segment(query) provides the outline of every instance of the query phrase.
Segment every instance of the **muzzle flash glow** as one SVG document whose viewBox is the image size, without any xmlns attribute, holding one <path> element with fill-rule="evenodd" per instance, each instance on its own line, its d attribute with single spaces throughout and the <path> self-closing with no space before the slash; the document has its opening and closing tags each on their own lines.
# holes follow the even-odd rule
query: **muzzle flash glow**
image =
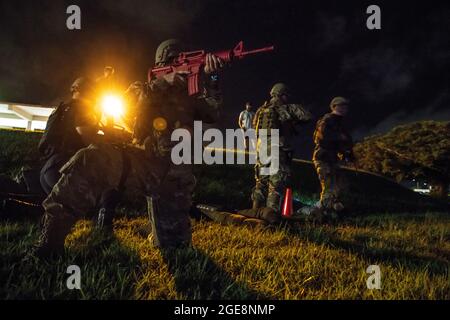
<svg viewBox="0 0 450 320">
<path fill-rule="evenodd" d="M 101 106 L 103 111 L 106 116 L 111 116 L 117 119 L 124 115 L 124 107 L 122 99 L 120 97 L 112 95 L 107 95 L 102 99 L 101 103 Z"/>
</svg>

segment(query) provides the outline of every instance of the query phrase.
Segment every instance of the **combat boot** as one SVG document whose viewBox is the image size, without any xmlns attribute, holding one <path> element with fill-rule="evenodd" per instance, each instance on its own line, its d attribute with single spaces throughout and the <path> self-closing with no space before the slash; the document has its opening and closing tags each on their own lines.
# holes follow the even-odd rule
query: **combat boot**
<svg viewBox="0 0 450 320">
<path fill-rule="evenodd" d="M 251 196 L 252 204 L 252 209 L 256 210 L 258 209 L 266 206 L 266 198 L 264 194 L 261 189 L 257 186 L 253 188 Z"/>
<path fill-rule="evenodd" d="M 59 212 L 56 214 L 51 214 L 47 211 L 44 215 L 41 233 L 37 242 L 27 254 L 25 260 L 27 260 L 33 256 L 37 258 L 47 259 L 53 256 L 58 256 L 64 254 L 64 244 L 66 236 L 68 235 L 76 220 L 73 215 L 63 212 Z"/>
<path fill-rule="evenodd" d="M 278 212 L 280 212 L 281 202 L 281 195 L 276 192 L 269 193 L 269 194 L 267 198 L 267 202 L 266 207 L 271 208 L 275 211 Z"/>
<path fill-rule="evenodd" d="M 187 247 L 192 244 L 192 235 L 191 224 L 188 212 L 175 206 L 167 201 L 163 201 L 157 196 L 147 197 L 147 204 L 149 219 L 152 231 L 151 236 L 152 245 L 161 249 Z"/>
<path fill-rule="evenodd" d="M 117 190 L 111 189 L 103 192 L 100 202 L 100 209 L 98 213 L 96 225 L 98 229 L 102 229 L 106 231 L 113 231 L 113 221 L 115 214 L 116 208 L 120 201 L 121 195 Z"/>
</svg>

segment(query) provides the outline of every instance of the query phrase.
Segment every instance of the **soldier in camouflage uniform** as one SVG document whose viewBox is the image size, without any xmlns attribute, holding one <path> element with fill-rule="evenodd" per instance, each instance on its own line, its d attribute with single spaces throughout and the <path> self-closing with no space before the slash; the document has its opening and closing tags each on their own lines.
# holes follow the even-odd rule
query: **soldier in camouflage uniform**
<svg viewBox="0 0 450 320">
<path fill-rule="evenodd" d="M 286 188 L 290 183 L 292 154 L 293 150 L 290 144 L 290 138 L 295 132 L 294 126 L 299 123 L 303 123 L 309 121 L 312 117 L 311 113 L 298 104 L 289 104 L 290 93 L 288 87 L 282 83 L 277 83 L 273 87 L 270 93 L 271 99 L 257 110 L 254 120 L 254 125 L 257 136 L 259 130 L 264 129 L 268 130 L 268 135 L 271 129 L 279 129 L 279 145 L 273 147 L 279 148 L 279 169 L 277 173 L 270 175 L 261 175 L 261 168 L 266 167 L 270 167 L 271 163 L 263 164 L 258 158 L 255 167 L 255 174 L 256 184 L 252 194 L 253 206 L 253 210 L 257 210 L 264 207 L 272 209 L 275 215 L 280 216 L 280 209 L 282 197 Z M 267 136 L 268 155 L 271 155 L 271 137 Z M 257 150 L 259 152 L 261 145 L 261 140 L 258 136 Z"/>
<path fill-rule="evenodd" d="M 352 149 L 353 145 L 351 137 L 345 129 L 343 125 L 344 116 L 348 113 L 348 106 L 349 102 L 346 98 L 340 97 L 334 97 L 330 104 L 331 112 L 322 117 L 317 123 L 314 135 L 315 149 L 313 155 L 313 160 L 320 182 L 322 191 L 318 207 L 328 212 L 336 213 L 344 209 L 343 205 L 339 200 L 339 194 L 342 184 L 341 178 L 338 172 L 338 164 L 339 160 L 352 161 L 354 160 Z"/>
<path fill-rule="evenodd" d="M 107 203 L 105 210 L 110 211 L 114 209 L 119 195 L 134 196 L 140 195 L 147 198 L 152 229 L 151 239 L 154 245 L 161 248 L 182 246 L 191 244 L 191 230 L 188 212 L 191 206 L 191 197 L 195 184 L 191 165 L 174 165 L 171 160 L 171 149 L 176 143 L 171 141 L 171 132 L 177 128 L 185 128 L 192 133 L 194 119 L 212 123 L 217 119 L 222 100 L 218 84 L 217 73 L 224 63 L 216 56 L 208 55 L 202 76 L 202 95 L 196 98 L 188 96 L 185 74 L 170 74 L 162 78 L 153 80 L 146 85 L 146 94 L 141 95 L 139 110 L 140 116 L 136 125 L 135 140 L 137 144 L 131 145 L 95 144 L 81 150 L 61 169 L 62 177 L 43 204 L 45 211 L 43 231 L 34 252 L 40 257 L 64 250 L 64 240 L 76 221 L 89 212 L 99 207 L 101 202 Z M 180 42 L 176 40 L 168 40 L 161 44 L 156 53 L 156 66 L 166 66 L 181 51 Z"/>
</svg>

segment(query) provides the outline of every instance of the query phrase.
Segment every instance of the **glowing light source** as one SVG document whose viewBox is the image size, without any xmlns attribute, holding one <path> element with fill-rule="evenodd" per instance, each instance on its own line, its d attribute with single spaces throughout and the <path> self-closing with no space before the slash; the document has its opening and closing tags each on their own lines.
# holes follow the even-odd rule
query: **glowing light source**
<svg viewBox="0 0 450 320">
<path fill-rule="evenodd" d="M 157 117 L 153 122 L 153 126 L 156 130 L 160 131 L 164 131 L 167 127 L 167 122 L 164 118 L 160 117 Z"/>
<path fill-rule="evenodd" d="M 104 96 L 101 102 L 101 106 L 103 111 L 106 116 L 111 116 L 117 119 L 124 115 L 124 105 L 122 100 L 120 97 L 112 95 L 107 95 L 105 96 Z"/>
</svg>

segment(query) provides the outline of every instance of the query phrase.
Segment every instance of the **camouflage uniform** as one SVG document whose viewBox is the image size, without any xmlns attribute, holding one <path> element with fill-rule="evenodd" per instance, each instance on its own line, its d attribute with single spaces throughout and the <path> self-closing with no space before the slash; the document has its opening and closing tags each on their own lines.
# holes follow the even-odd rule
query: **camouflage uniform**
<svg viewBox="0 0 450 320">
<path fill-rule="evenodd" d="M 256 184 L 252 194 L 253 205 L 253 209 L 265 207 L 271 208 L 279 214 L 280 210 L 281 199 L 284 191 L 289 184 L 289 180 L 291 175 L 292 148 L 289 143 L 289 138 L 294 132 L 294 125 L 299 122 L 304 122 L 309 121 L 312 117 L 311 113 L 298 104 L 287 104 L 282 102 L 278 95 L 272 94 L 272 99 L 259 108 L 255 116 L 255 126 L 258 136 L 258 131 L 262 129 L 267 129 L 269 135 L 271 129 L 279 129 L 279 146 L 273 146 L 279 148 L 279 169 L 277 173 L 272 175 L 261 175 L 260 170 L 264 167 L 270 167 L 270 163 L 264 165 L 258 158 L 255 167 L 255 176 Z M 270 134 L 267 139 L 268 149 L 268 155 L 271 155 L 271 139 Z M 261 140 L 258 138 L 257 147 L 257 151 L 260 151 Z"/>
<path fill-rule="evenodd" d="M 177 128 L 185 128 L 192 133 L 193 120 L 201 120 L 211 122 L 217 119 L 221 103 L 221 97 L 216 78 L 204 75 L 203 84 L 203 94 L 196 98 L 187 96 L 187 87 L 185 79 L 180 77 L 180 81 L 171 84 L 163 79 L 154 80 L 148 84 L 147 96 L 140 98 L 138 122 L 136 126 L 135 139 L 138 145 L 125 145 L 97 144 L 81 150 L 61 169 L 62 177 L 43 204 L 45 209 L 44 228 L 38 248 L 44 255 L 53 251 L 61 251 L 64 246 L 64 239 L 77 219 L 98 207 L 105 192 L 117 191 L 127 196 L 141 196 L 147 198 L 154 246 L 169 247 L 189 244 L 191 240 L 190 220 L 188 213 L 191 206 L 191 197 L 195 184 L 191 165 L 174 165 L 171 160 L 171 149 L 177 143 L 171 141 L 171 132 Z"/>
<path fill-rule="evenodd" d="M 337 211 L 342 210 L 344 206 L 338 200 L 339 194 L 341 190 L 343 182 L 338 169 L 338 163 L 340 159 L 352 160 L 352 139 L 343 126 L 343 117 L 333 113 L 328 113 L 318 121 L 314 135 L 315 149 L 313 155 L 313 161 L 320 181 L 321 187 L 320 207 Z"/>
</svg>

